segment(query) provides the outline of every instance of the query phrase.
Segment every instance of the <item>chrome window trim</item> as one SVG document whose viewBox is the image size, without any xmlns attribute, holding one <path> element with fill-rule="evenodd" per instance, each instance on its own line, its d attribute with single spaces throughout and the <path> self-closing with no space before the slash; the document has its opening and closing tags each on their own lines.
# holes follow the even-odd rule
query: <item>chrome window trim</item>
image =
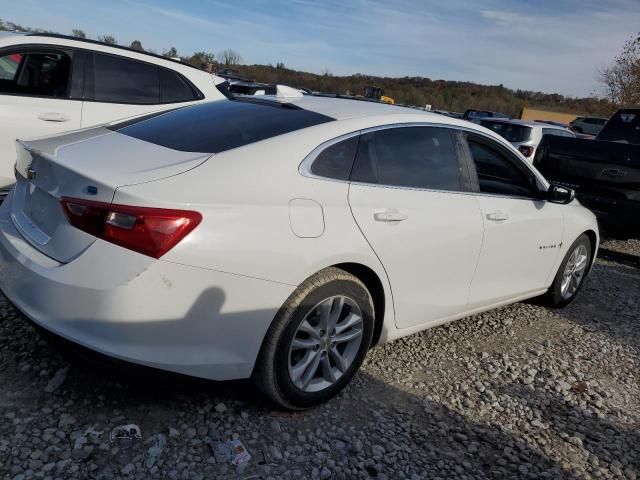
<svg viewBox="0 0 640 480">
<path fill-rule="evenodd" d="M 325 149 L 335 144 L 353 137 L 377 131 L 396 128 L 417 127 L 429 127 L 444 128 L 466 132 L 478 135 L 500 145 L 515 154 L 518 159 L 535 177 L 542 187 L 549 188 L 549 184 L 544 177 L 527 162 L 511 143 L 493 137 L 480 130 L 461 125 L 426 122 L 407 122 L 390 124 L 371 127 L 344 134 L 324 142 L 315 148 L 303 159 L 298 168 L 300 175 L 309 178 L 349 184 L 386 188 L 421 191 L 479 195 L 493 197 L 542 201 L 534 197 L 502 195 L 479 192 L 457 191 L 388 185 L 337 179 L 314 174 L 311 169 L 313 162 Z"/>
</svg>

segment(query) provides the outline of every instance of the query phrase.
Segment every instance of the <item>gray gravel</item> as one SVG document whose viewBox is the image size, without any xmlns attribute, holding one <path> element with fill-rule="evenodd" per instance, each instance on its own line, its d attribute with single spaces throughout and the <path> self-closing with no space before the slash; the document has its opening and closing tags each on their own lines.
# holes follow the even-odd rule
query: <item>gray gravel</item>
<svg viewBox="0 0 640 480">
<path fill-rule="evenodd" d="M 288 478 L 335 479 L 360 478 L 394 479 L 451 478 L 640 478 L 640 265 L 640 241 L 604 242 L 605 260 L 600 260 L 577 301 L 564 310 L 552 311 L 532 303 L 522 303 L 424 332 L 371 351 L 361 372 L 343 395 L 313 411 L 292 414 L 271 410 L 245 382 L 214 383 L 105 366 L 61 355 L 61 348 L 49 344 L 3 300 L 0 305 L 0 478 L 70 478 L 269 479 Z M 143 438 L 108 441 L 113 426 L 137 423 Z M 239 438 L 252 457 L 245 465 L 232 466 L 228 441 Z"/>
</svg>

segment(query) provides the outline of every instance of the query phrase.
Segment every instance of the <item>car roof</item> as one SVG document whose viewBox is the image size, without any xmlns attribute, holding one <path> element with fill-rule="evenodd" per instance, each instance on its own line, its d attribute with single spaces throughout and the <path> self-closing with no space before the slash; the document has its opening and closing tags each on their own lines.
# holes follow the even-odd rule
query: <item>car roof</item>
<svg viewBox="0 0 640 480">
<path fill-rule="evenodd" d="M 446 120 L 452 119 L 452 124 L 468 125 L 466 121 L 459 121 L 439 114 L 402 106 L 393 105 L 357 98 L 334 97 L 322 95 L 304 95 L 289 102 L 291 105 L 331 117 L 337 120 L 342 120 L 360 117 L 403 116 L 415 116 L 415 121 L 439 123 L 450 123 Z M 272 96 L 263 96 L 259 98 L 264 101 L 278 101 Z"/>
<path fill-rule="evenodd" d="M 95 45 L 99 45 L 104 47 L 113 48 L 147 56 L 171 62 L 200 70 L 199 68 L 193 65 L 176 60 L 172 58 L 145 51 L 138 50 L 125 46 L 114 44 L 110 44 L 96 40 L 71 36 L 67 35 L 52 33 L 40 33 L 37 32 L 33 33 L 26 33 L 25 35 L 29 37 L 36 37 L 49 38 L 73 41 Z"/>
<path fill-rule="evenodd" d="M 347 98 L 338 96 L 316 95 L 301 95 L 303 96 L 285 102 L 296 108 L 297 107 L 335 119 L 339 123 L 344 123 L 353 120 L 364 128 L 395 124 L 427 123 L 461 128 L 468 130 L 474 130 L 490 136 L 502 143 L 510 144 L 495 132 L 478 124 L 463 119 L 403 106 L 393 105 L 357 98 Z M 272 95 L 259 96 L 261 97 L 248 96 L 244 97 L 244 101 L 278 103 L 277 97 Z"/>
<path fill-rule="evenodd" d="M 22 36 L 27 35 L 27 32 L 9 31 L 0 31 L 0 38 L 5 37 L 18 36 Z"/>
</svg>

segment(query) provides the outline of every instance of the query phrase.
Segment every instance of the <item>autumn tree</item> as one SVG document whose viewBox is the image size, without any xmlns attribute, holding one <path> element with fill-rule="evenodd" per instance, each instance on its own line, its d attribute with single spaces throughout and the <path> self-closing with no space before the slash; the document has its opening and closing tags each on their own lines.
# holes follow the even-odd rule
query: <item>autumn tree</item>
<svg viewBox="0 0 640 480">
<path fill-rule="evenodd" d="M 172 46 L 167 50 L 163 51 L 162 55 L 166 57 L 171 58 L 178 57 L 178 52 L 176 48 Z"/>
<path fill-rule="evenodd" d="M 604 67 L 599 71 L 600 75 L 600 82 L 606 87 L 606 94 L 610 101 L 618 107 L 636 105 L 640 104 L 640 33 L 625 43 L 620 54 L 616 57 L 611 65 Z"/>
<path fill-rule="evenodd" d="M 144 49 L 142 45 L 142 42 L 138 40 L 135 40 L 131 42 L 130 47 L 132 49 L 140 51 L 144 51 Z"/>
<path fill-rule="evenodd" d="M 193 53 L 193 55 L 183 58 L 183 61 L 192 65 L 210 72 L 213 70 L 215 56 L 213 53 L 204 51 L 200 51 Z"/>
<path fill-rule="evenodd" d="M 232 49 L 227 49 L 217 54 L 221 64 L 222 63 L 225 67 L 233 66 L 237 65 L 241 63 L 242 59 L 241 55 L 236 51 Z"/>
<path fill-rule="evenodd" d="M 98 37 L 98 41 L 110 45 L 115 45 L 118 43 L 117 42 L 114 36 L 110 35 L 104 35 Z"/>
</svg>

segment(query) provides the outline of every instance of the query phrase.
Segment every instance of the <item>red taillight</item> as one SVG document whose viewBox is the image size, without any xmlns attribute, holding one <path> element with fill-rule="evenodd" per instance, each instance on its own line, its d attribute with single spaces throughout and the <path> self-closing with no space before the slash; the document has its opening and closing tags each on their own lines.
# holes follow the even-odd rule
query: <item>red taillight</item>
<svg viewBox="0 0 640 480">
<path fill-rule="evenodd" d="M 529 157 L 533 154 L 534 150 L 534 148 L 535 147 L 522 145 L 518 147 L 518 149 L 525 157 Z"/>
<path fill-rule="evenodd" d="M 74 198 L 63 197 L 61 203 L 69 222 L 75 227 L 98 238 L 155 258 L 159 258 L 169 251 L 196 227 L 202 220 L 201 214 L 194 211 L 153 208 L 112 204 Z"/>
</svg>

